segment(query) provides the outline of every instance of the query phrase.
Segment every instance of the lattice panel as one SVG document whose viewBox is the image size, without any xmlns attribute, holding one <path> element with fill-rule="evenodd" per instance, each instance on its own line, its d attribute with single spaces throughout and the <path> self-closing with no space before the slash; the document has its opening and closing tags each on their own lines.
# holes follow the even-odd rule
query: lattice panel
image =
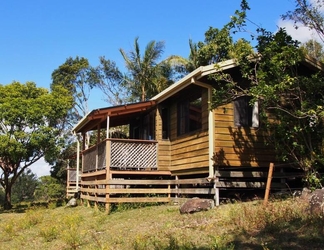
<svg viewBox="0 0 324 250">
<path fill-rule="evenodd" d="M 92 170 L 96 170 L 96 147 L 92 147 L 85 152 L 83 156 L 83 172 L 92 171 Z"/>
<path fill-rule="evenodd" d="M 106 166 L 106 141 L 102 142 L 101 142 L 98 147 L 98 169 L 104 169 Z"/>
<path fill-rule="evenodd" d="M 111 161 L 110 168 L 127 169 L 146 169 L 148 168 L 153 169 L 157 169 L 157 144 L 152 142 L 152 143 L 135 142 L 131 142 L 111 141 Z"/>
<path fill-rule="evenodd" d="M 71 169 L 67 170 L 69 171 L 69 180 L 67 181 L 72 182 L 76 182 L 76 172 L 77 174 L 76 170 L 72 170 Z"/>
<path fill-rule="evenodd" d="M 68 169 L 69 175 L 68 173 L 69 178 L 68 181 L 71 182 L 76 182 L 77 174 L 77 170 L 75 169 Z M 79 178 L 80 180 L 80 176 L 79 174 Z"/>
</svg>

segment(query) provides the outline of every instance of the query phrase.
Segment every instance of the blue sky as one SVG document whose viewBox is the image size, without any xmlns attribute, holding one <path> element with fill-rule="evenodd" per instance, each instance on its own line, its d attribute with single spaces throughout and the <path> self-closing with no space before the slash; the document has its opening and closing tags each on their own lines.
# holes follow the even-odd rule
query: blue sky
<svg viewBox="0 0 324 250">
<path fill-rule="evenodd" d="M 128 1 L 124 0 L 116 1 L 99 0 L 95 1 L 73 0 L 66 1 L 58 0 L 54 1 L 34 0 L 28 1 L 13 0 L 9 1 L 1 1 L 0 29 L 2 34 L 0 41 L 0 66 L 1 70 L 0 79 L 0 84 L 8 84 L 14 80 L 22 82 L 33 81 L 39 86 L 48 87 L 51 81 L 51 73 L 69 57 L 82 56 L 88 59 L 93 66 L 99 65 L 99 55 L 115 61 L 118 66 L 123 67 L 123 60 L 119 52 L 119 47 L 127 51 L 132 48 L 135 37 L 139 37 L 140 44 L 143 49 L 150 40 L 165 41 L 165 50 L 164 57 L 175 54 L 187 57 L 189 53 L 188 40 L 199 41 L 204 40 L 204 32 L 211 26 L 221 28 L 239 6 L 240 0 L 219 1 L 215 0 L 189 1 L 166 0 L 162 1 Z M 276 26 L 280 15 L 293 7 L 293 0 L 249 0 L 251 9 L 248 17 L 256 23 L 272 31 L 276 30 Z"/>
<path fill-rule="evenodd" d="M 240 8 L 240 0 L 229 0 L 225 1 L 215 0 L 188 1 L 166 0 L 162 1 L 148 0 L 137 1 L 123 0 L 116 1 L 102 0 L 87 1 L 81 0 L 52 0 L 33 0 L 27 1 L 21 0 L 0 1 L 0 30 L 1 34 L 0 45 L 0 84 L 8 84 L 15 80 L 20 82 L 33 81 L 39 86 L 49 88 L 51 81 L 51 73 L 65 62 L 66 58 L 78 56 L 87 58 L 92 66 L 98 66 L 100 56 L 104 56 L 108 59 L 114 60 L 121 69 L 125 66 L 119 51 L 119 47 L 127 51 L 132 49 L 135 37 L 139 37 L 140 46 L 144 50 L 145 45 L 152 40 L 165 41 L 165 51 L 162 59 L 174 54 L 188 57 L 189 53 L 188 39 L 192 39 L 195 42 L 204 40 L 204 33 L 210 26 L 220 28 L 229 21 L 235 10 Z M 248 13 L 248 18 L 257 24 L 271 31 L 275 31 L 278 25 L 288 25 L 280 21 L 280 15 L 294 8 L 294 0 L 249 0 L 249 4 L 251 9 Z M 107 106 L 103 103 L 101 94 L 97 91 L 92 94 L 90 105 L 91 109 Z M 43 174 L 39 172 L 39 176 Z"/>
</svg>

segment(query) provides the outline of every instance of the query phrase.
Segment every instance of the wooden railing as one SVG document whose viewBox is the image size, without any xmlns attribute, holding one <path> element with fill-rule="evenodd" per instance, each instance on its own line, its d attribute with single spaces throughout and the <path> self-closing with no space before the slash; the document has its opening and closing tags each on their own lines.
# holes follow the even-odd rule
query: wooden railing
<svg viewBox="0 0 324 250">
<path fill-rule="evenodd" d="M 77 173 L 77 169 L 73 168 L 68 168 L 67 171 L 67 182 L 66 193 L 66 197 L 70 197 L 74 195 L 75 191 L 76 193 L 80 187 L 81 181 L 81 174 L 80 172 L 78 176 Z M 79 186 L 77 188 L 77 177 L 79 178 L 79 183 L 78 181 Z"/>
<path fill-rule="evenodd" d="M 142 170 L 140 169 L 152 170 L 157 169 L 157 142 L 150 140 L 143 140 L 111 139 L 107 139 L 95 146 L 83 151 L 83 155 L 82 168 L 83 172 L 87 172 L 99 170 L 109 167 L 112 169 L 125 170 Z"/>
</svg>

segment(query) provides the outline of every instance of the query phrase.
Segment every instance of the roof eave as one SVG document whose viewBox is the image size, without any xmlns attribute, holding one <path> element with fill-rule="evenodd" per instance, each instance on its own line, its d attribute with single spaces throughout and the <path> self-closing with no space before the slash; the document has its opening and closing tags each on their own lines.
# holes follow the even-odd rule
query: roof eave
<svg viewBox="0 0 324 250">
<path fill-rule="evenodd" d="M 90 112 L 86 115 L 73 127 L 72 132 L 73 134 L 78 133 L 79 133 L 79 131 L 88 121 L 88 116 L 90 113 Z"/>
<path fill-rule="evenodd" d="M 177 82 L 171 85 L 167 88 L 155 96 L 150 99 L 150 100 L 154 100 L 158 102 L 161 102 L 181 90 L 185 87 L 193 82 L 192 79 L 199 79 L 204 76 L 214 73 L 218 72 L 216 71 L 224 70 L 238 66 L 237 62 L 233 59 L 222 62 L 206 66 L 201 66 L 186 76 L 181 79 Z"/>
</svg>

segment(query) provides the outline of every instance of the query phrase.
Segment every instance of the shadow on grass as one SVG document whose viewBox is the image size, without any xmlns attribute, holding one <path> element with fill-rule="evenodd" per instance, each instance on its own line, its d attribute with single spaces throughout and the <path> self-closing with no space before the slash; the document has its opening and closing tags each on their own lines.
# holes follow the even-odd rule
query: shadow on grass
<svg viewBox="0 0 324 250">
<path fill-rule="evenodd" d="M 65 205 L 66 204 L 66 200 L 62 199 L 57 199 L 55 200 L 45 201 L 23 202 L 25 203 L 14 204 L 12 208 L 8 210 L 5 210 L 1 205 L 0 210 L 0 214 L 3 213 L 25 213 L 27 210 L 32 209 L 43 209 L 60 207 Z"/>
<path fill-rule="evenodd" d="M 156 242 L 152 243 L 153 247 L 154 250 L 205 250 L 216 249 L 214 248 L 206 247 L 196 246 L 191 243 L 182 243 L 184 244 L 179 243 L 177 239 L 175 237 L 171 236 L 169 236 L 168 239 L 168 244 L 164 244 L 160 242 Z M 144 250 L 148 248 L 152 249 L 152 246 L 147 244 L 147 242 L 139 242 L 135 241 L 134 244 L 134 250 Z M 220 250 L 223 249 L 229 249 L 227 248 L 216 248 Z"/>
<path fill-rule="evenodd" d="M 285 222 L 279 221 L 267 226 L 262 230 L 253 233 L 244 231 L 239 233 L 234 236 L 234 241 L 235 249 L 249 249 L 253 250 L 260 249 L 288 249 L 299 250 L 310 249 L 314 250 L 320 249 L 324 249 L 324 219 L 319 216 L 317 217 L 311 217 L 304 219 L 297 219 Z"/>
</svg>

